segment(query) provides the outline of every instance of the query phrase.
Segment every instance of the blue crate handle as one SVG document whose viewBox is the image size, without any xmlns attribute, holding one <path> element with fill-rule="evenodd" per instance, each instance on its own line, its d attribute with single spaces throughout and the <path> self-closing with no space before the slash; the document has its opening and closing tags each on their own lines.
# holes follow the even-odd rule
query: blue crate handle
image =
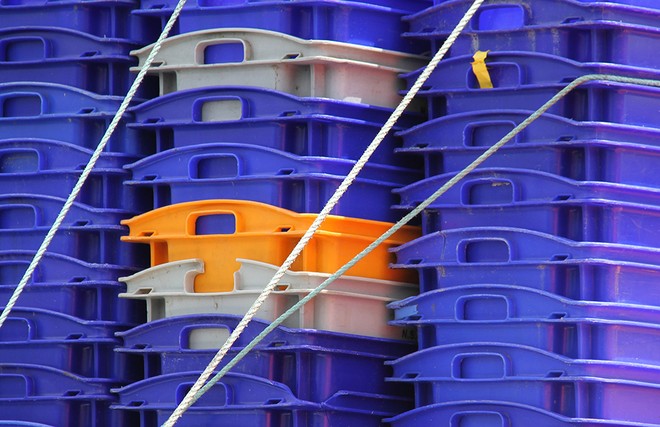
<svg viewBox="0 0 660 427">
<path fill-rule="evenodd" d="M 488 285 L 474 284 L 435 290 L 389 304 L 388 307 L 395 309 L 395 320 L 450 320 L 466 322 L 475 321 L 501 321 L 524 318 L 588 318 L 612 320 L 655 323 L 660 314 L 660 308 L 622 304 L 571 300 L 552 293 L 521 286 L 505 285 Z"/>
<path fill-rule="evenodd" d="M 546 378 L 566 376 L 589 376 L 636 381 L 653 382 L 657 383 L 660 379 L 660 369 L 656 366 L 620 362 L 616 363 L 588 360 L 572 359 L 533 347 L 507 343 L 476 342 L 438 346 L 421 350 L 396 360 L 384 362 L 392 366 L 393 372 L 392 380 L 413 380 L 427 378 L 449 378 L 458 380 L 485 379 L 503 379 L 507 377 L 533 377 Z"/>
<path fill-rule="evenodd" d="M 108 385 L 78 376 L 58 369 L 35 365 L 11 364 L 0 364 L 0 387 L 3 391 L 0 402 L 5 400 L 9 401 L 19 398 L 25 398 L 35 396 L 43 397 L 70 398 L 78 400 L 88 400 L 106 396 L 108 392 Z M 77 390 L 77 394 L 69 395 L 71 390 Z"/>
<path fill-rule="evenodd" d="M 654 265 L 660 265 L 660 249 L 601 243 L 590 243 L 578 242 L 544 233 L 509 227 L 477 227 L 473 228 L 456 229 L 432 233 L 391 249 L 397 258 L 397 266 L 406 266 L 410 268 L 418 268 L 425 265 L 437 266 L 443 264 L 501 263 L 505 264 L 515 260 L 566 260 L 605 259 Z"/>
</svg>

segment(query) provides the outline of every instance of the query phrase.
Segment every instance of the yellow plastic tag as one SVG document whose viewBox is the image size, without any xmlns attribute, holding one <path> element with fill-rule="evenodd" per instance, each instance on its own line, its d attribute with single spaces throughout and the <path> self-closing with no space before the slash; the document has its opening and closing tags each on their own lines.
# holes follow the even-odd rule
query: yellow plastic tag
<svg viewBox="0 0 660 427">
<path fill-rule="evenodd" d="M 493 86 L 489 72 L 486 65 L 485 60 L 487 56 L 489 51 L 477 51 L 473 56 L 474 62 L 471 63 L 472 67 L 472 70 L 478 81 L 480 88 L 484 89 L 489 88 L 493 88 Z"/>
</svg>

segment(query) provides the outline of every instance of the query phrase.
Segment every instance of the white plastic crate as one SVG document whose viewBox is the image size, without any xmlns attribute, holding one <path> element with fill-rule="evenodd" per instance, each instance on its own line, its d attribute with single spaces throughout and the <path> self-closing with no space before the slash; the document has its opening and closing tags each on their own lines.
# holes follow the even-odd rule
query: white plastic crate
<svg viewBox="0 0 660 427">
<path fill-rule="evenodd" d="M 236 289 L 230 292 L 194 293 L 194 277 L 203 272 L 203 262 L 199 260 L 186 260 L 156 266 L 120 280 L 127 284 L 127 292 L 119 295 L 123 298 L 146 300 L 148 321 L 182 315 L 205 313 L 245 314 L 277 269 L 274 265 L 240 259 L 241 267 L 236 274 Z M 304 306 L 283 324 L 288 327 L 317 329 L 383 338 L 404 339 L 412 336 L 410 331 L 388 325 L 393 313 L 385 306 L 391 302 L 417 294 L 416 286 L 402 283 L 351 277 L 342 277 Z M 288 272 L 257 314 L 258 318 L 272 321 L 312 291 L 315 286 L 327 278 L 328 274 L 301 272 Z"/>
<path fill-rule="evenodd" d="M 242 86 L 256 86 L 280 91 L 303 97 L 322 97 L 393 108 L 398 104 L 401 98 L 398 94 L 404 85 L 397 75 L 423 67 L 427 60 L 418 56 L 357 45 L 330 41 L 306 40 L 270 31 L 247 29 L 217 29 L 184 34 L 166 40 L 148 74 L 158 76 L 161 95 L 180 90 L 219 85 Z M 139 59 L 139 65 L 132 70 L 137 71 L 151 51 L 152 45 L 131 53 Z"/>
</svg>

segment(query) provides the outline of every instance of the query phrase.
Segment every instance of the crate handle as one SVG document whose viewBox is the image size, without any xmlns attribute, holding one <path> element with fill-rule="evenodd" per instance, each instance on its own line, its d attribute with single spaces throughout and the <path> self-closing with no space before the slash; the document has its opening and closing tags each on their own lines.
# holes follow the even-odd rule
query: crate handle
<svg viewBox="0 0 660 427">
<path fill-rule="evenodd" d="M 488 205 L 513 204 L 519 197 L 519 188 L 511 179 L 489 177 L 484 179 L 478 179 L 466 180 L 461 186 L 461 204 L 466 206 L 481 205 Z"/>
<path fill-rule="evenodd" d="M 45 38 L 36 36 L 22 36 L 18 37 L 10 37 L 0 40 L 0 62 L 9 63 L 15 63 L 41 61 L 49 57 L 51 53 L 50 45 Z"/>
<path fill-rule="evenodd" d="M 13 341 L 29 341 L 34 338 L 34 332 L 35 328 L 31 320 L 24 318 L 8 317 L 6 323 L 0 332 L 1 337 L 0 342 Z"/>
<path fill-rule="evenodd" d="M 19 374 L 0 373 L 0 398 L 21 398 L 31 396 L 33 393 L 33 381 L 31 377 Z"/>
<path fill-rule="evenodd" d="M 513 130 L 519 124 L 510 120 L 486 120 L 481 122 L 477 121 L 471 122 L 464 127 L 463 132 L 463 144 L 467 147 L 484 147 L 484 150 Z M 518 143 L 518 139 L 521 135 L 520 134 L 515 136 L 513 140 L 508 143 L 513 144 Z"/>
<path fill-rule="evenodd" d="M 235 96 L 214 96 L 212 97 L 202 97 L 195 100 L 192 104 L 192 119 L 196 122 L 219 122 L 236 121 L 248 117 L 250 112 L 248 100 L 243 97 Z"/>
<path fill-rule="evenodd" d="M 482 7 L 475 14 L 471 21 L 471 30 L 476 31 L 507 30 L 512 30 L 526 27 L 527 20 L 527 14 L 523 6 L 509 3 L 501 4 L 489 4 Z"/>
<path fill-rule="evenodd" d="M 471 352 L 469 353 L 461 353 L 454 356 L 451 362 L 451 377 L 457 379 L 502 379 L 510 374 L 510 365 L 506 362 L 510 359 L 499 353 L 491 352 Z"/>
<path fill-rule="evenodd" d="M 44 165 L 43 159 L 40 152 L 36 149 L 14 148 L 0 150 L 0 174 L 25 173 L 40 172 Z"/>
<path fill-rule="evenodd" d="M 228 153 L 215 153 L 213 154 L 198 155 L 190 157 L 188 174 L 191 179 L 233 178 L 241 176 L 243 171 L 242 164 L 238 156 Z"/>
<path fill-rule="evenodd" d="M 5 94 L 0 96 L 0 117 L 10 118 L 19 117 L 33 117 L 43 115 L 45 112 L 46 102 L 44 98 L 40 93 L 32 92 L 11 92 L 13 93 Z"/>
<path fill-rule="evenodd" d="M 456 320 L 461 321 L 492 321 L 505 320 L 511 318 L 511 308 L 513 305 L 509 298 L 502 295 L 492 294 L 463 295 L 456 299 L 454 315 Z"/>
<path fill-rule="evenodd" d="M 208 40 L 198 43 L 195 47 L 195 63 L 199 65 L 243 63 L 251 59 L 251 52 L 249 41 L 236 37 L 222 39 Z"/>
<path fill-rule="evenodd" d="M 179 343 L 180 349 L 202 349 L 206 350 L 211 349 L 217 350 L 222 346 L 233 330 L 234 328 L 226 324 L 215 323 L 211 324 L 196 324 L 192 326 L 187 326 L 182 329 L 180 334 Z"/>
<path fill-rule="evenodd" d="M 209 391 L 205 397 L 213 399 L 213 406 L 227 406 L 233 403 L 234 399 L 234 395 L 232 387 L 223 382 L 217 382 Z M 186 382 L 178 385 L 175 392 L 176 404 L 178 406 L 193 386 L 193 382 Z M 204 403 L 198 402 L 197 405 L 203 407 Z M 203 402 L 204 398 L 201 399 Z"/>
<path fill-rule="evenodd" d="M 524 73 L 522 68 L 519 64 L 511 62 L 485 62 L 494 88 L 499 89 L 507 88 L 512 89 L 517 88 L 523 84 L 523 79 Z M 466 80 L 468 89 L 481 90 L 479 83 L 472 70 L 467 72 Z M 490 143 L 496 142 L 495 140 Z"/>
<path fill-rule="evenodd" d="M 35 206 L 26 204 L 10 204 L 8 205 L 0 206 L 0 230 L 33 229 L 41 225 L 42 218 L 39 211 Z"/>
<path fill-rule="evenodd" d="M 508 240 L 501 238 L 475 238 L 471 239 L 465 239 L 460 241 L 457 246 L 457 261 L 462 263 L 497 262 L 509 262 L 512 258 L 511 244 Z"/>
<path fill-rule="evenodd" d="M 508 416 L 496 411 L 475 410 L 473 411 L 462 411 L 453 413 L 450 420 L 450 427 L 476 426 L 483 427 L 510 427 L 511 423 Z"/>
</svg>

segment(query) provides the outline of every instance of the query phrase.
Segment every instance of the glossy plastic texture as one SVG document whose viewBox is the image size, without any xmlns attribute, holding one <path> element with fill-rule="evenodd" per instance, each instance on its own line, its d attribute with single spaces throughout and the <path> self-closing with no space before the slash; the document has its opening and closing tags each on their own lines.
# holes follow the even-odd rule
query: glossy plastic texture
<svg viewBox="0 0 660 427">
<path fill-rule="evenodd" d="M 37 81 L 63 84 L 105 95 L 114 95 L 123 96 L 128 90 L 132 81 L 129 69 L 135 61 L 129 56 L 130 50 L 137 45 L 129 40 L 96 37 L 79 31 L 51 27 L 4 28 L 0 33 L 0 81 Z"/>
<path fill-rule="evenodd" d="M 144 195 L 151 194 L 155 208 L 178 203 L 210 199 L 241 199 L 264 203 L 298 212 L 316 213 L 320 211 L 356 162 L 348 160 L 325 157 L 300 157 L 277 150 L 243 144 L 218 143 L 214 144 L 203 144 L 168 150 L 126 166 L 132 173 L 133 179 L 125 183 Z M 388 207 L 397 201 L 390 192 L 394 189 L 412 182 L 420 176 L 415 170 L 367 164 L 361 173 L 333 210 L 331 214 L 359 218 L 386 221 L 397 221 L 399 214 L 386 208 L 373 210 L 372 206 Z"/>
<path fill-rule="evenodd" d="M 99 95 L 73 87 L 50 83 L 39 83 L 35 82 L 23 83 L 0 83 L 0 98 L 2 105 L 0 112 L 0 139 L 51 139 L 55 137 L 58 140 L 93 150 L 99 142 L 122 100 L 121 97 Z M 133 119 L 130 113 L 126 113 L 106 148 L 107 152 L 119 152 L 131 155 L 142 155 L 150 152 L 150 148 L 138 143 L 135 137 L 126 132 L 125 123 Z"/>
<path fill-rule="evenodd" d="M 660 306 L 660 291 L 655 278 L 660 270 L 656 250 L 620 245 L 579 243 L 549 235 L 522 229 L 500 228 L 485 228 L 454 230 L 429 235 L 394 249 L 397 262 L 393 267 L 419 271 L 420 292 L 475 283 L 487 283 L 523 286 L 546 291 L 572 299 Z"/>
<path fill-rule="evenodd" d="M 279 327 L 275 333 L 278 337 L 268 337 L 265 342 L 261 343 L 233 368 L 232 372 L 248 374 L 283 383 L 300 399 L 318 402 L 324 401 L 340 390 L 404 396 L 410 392 L 408 386 L 384 382 L 385 377 L 391 376 L 391 370 L 383 363 L 412 350 L 412 345 L 405 346 L 401 342 L 340 334 L 314 330 L 291 329 Z M 144 379 L 160 375 L 203 370 L 222 344 L 223 337 L 227 336 L 240 319 L 235 316 L 221 315 L 192 315 L 159 320 L 119 334 L 124 340 L 124 346 L 115 350 L 143 360 Z M 242 336 L 218 368 L 223 367 L 248 342 L 253 331 L 263 328 L 263 322 L 257 320 L 258 328 L 248 328 L 246 337 Z"/>
<path fill-rule="evenodd" d="M 582 85 L 557 102 L 548 112 L 581 121 L 593 121 L 624 124 L 656 128 L 660 127 L 660 122 L 652 112 L 658 109 L 660 89 L 638 85 L 600 81 L 593 81 Z M 566 84 L 522 85 L 516 89 L 501 89 L 446 91 L 436 90 L 420 91 L 419 95 L 427 101 L 430 119 L 449 114 L 462 113 L 479 109 L 489 109 L 502 108 L 502 99 L 506 98 L 506 108 L 536 110 L 566 86 Z"/>
<path fill-rule="evenodd" d="M 240 2 L 223 0 L 211 1 L 200 0 L 186 5 L 172 34 L 180 34 L 209 28 L 238 27 L 258 28 L 285 33 L 304 39 L 326 39 L 405 52 L 419 51 L 415 43 L 402 39 L 400 34 L 407 29 L 401 18 L 413 11 L 419 10 L 429 4 L 428 2 L 397 2 L 393 9 L 389 1 L 387 5 L 364 3 L 365 2 L 315 0 Z M 164 26 L 174 7 L 175 2 L 162 2 L 150 0 L 142 2 L 137 14 L 160 19 L 161 26 Z"/>
<path fill-rule="evenodd" d="M 233 274 L 240 266 L 236 258 L 247 258 L 274 264 L 281 263 L 314 219 L 315 214 L 298 214 L 278 208 L 253 202 L 230 200 L 210 200 L 177 204 L 155 210 L 122 222 L 131 230 L 123 241 L 149 244 L 151 251 L 151 266 L 168 262 L 195 258 L 204 259 L 206 272 L 195 279 L 195 292 L 215 292 L 233 289 Z M 390 227 L 388 223 L 358 219 L 330 216 L 292 267 L 294 271 L 311 271 L 332 273 Z M 419 229 L 415 227 L 404 227 L 349 270 L 347 275 L 406 282 L 410 275 L 404 272 L 388 269 L 388 248 L 419 236 Z M 222 244 L 222 253 L 213 250 Z"/>
<path fill-rule="evenodd" d="M 382 417 L 409 409 L 409 402 L 403 399 L 384 395 L 339 391 L 319 404 L 299 399 L 283 384 L 244 374 L 228 373 L 186 414 L 187 422 L 196 422 L 198 426 L 209 423 L 211 418 L 216 422 L 231 425 L 270 426 L 274 419 L 288 426 L 358 425 L 379 426 Z M 119 396 L 119 404 L 113 405 L 114 409 L 138 411 L 143 414 L 157 415 L 158 422 L 151 416 L 140 416 L 141 426 L 160 425 L 172 411 L 199 374 L 195 372 L 185 372 L 150 378 L 116 390 Z"/>
<path fill-rule="evenodd" d="M 130 12 L 138 6 L 138 2 L 131 0 L 115 0 L 111 1 L 101 0 L 69 0 L 54 2 L 45 2 L 37 0 L 20 0 L 4 3 L 0 7 L 0 27 L 4 28 L 15 27 L 31 27 L 57 23 L 57 26 L 95 35 L 99 37 L 130 39 L 142 44 L 154 41 L 160 32 L 156 25 L 152 25 L 149 21 L 133 15 Z"/>
<path fill-rule="evenodd" d="M 589 419 L 571 418 L 533 406 L 501 401 L 468 401 L 455 401 L 424 406 L 385 420 L 394 427 L 417 427 L 423 425 L 430 425 L 434 423 L 440 426 L 450 426 L 457 420 L 468 425 L 472 423 L 481 427 L 501 427 L 505 421 L 511 427 L 522 427 L 532 425 L 539 427 L 656 427 L 658 424 L 624 422 L 595 419 Z"/>
<path fill-rule="evenodd" d="M 282 93 L 254 87 L 215 87 L 176 92 L 144 103 L 131 110 L 137 119 L 129 127 L 139 132 L 140 141 L 146 146 L 154 146 L 158 152 L 173 148 L 205 143 L 228 142 L 249 144 L 277 149 L 301 156 L 315 156 L 336 157 L 357 160 L 391 113 L 387 109 L 327 99 L 313 98 L 299 98 Z M 393 149 L 401 145 L 400 139 L 390 133 L 383 141 L 369 161 L 382 164 L 401 164 L 400 156 L 394 156 Z M 402 117 L 394 129 L 398 130 L 418 123 L 422 117 L 408 114 Z M 247 126 L 251 132 L 244 132 Z"/>
<path fill-rule="evenodd" d="M 655 53 L 655 48 L 660 37 L 660 31 L 655 23 L 647 26 L 617 21 L 580 21 L 572 22 L 571 17 L 567 17 L 567 23 L 558 24 L 525 26 L 515 29 L 496 29 L 484 31 L 464 31 L 450 49 L 450 56 L 471 54 L 478 50 L 485 51 L 536 51 L 563 57 L 580 62 L 595 62 L 619 64 L 657 70 L 660 61 Z M 403 33 L 405 38 L 420 41 L 425 40 L 433 52 L 437 51 L 457 21 L 447 26 L 431 24 L 431 28 L 425 28 L 418 32 Z M 648 16 L 654 19 L 658 17 Z"/>
</svg>

